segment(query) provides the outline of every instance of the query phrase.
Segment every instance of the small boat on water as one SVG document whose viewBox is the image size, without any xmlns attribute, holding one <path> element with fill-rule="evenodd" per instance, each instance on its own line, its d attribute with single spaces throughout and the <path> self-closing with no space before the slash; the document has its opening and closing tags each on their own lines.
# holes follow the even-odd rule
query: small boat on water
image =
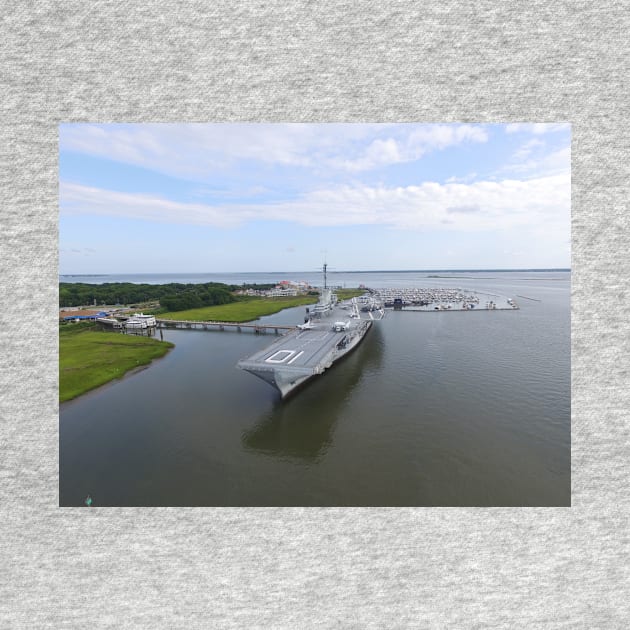
<svg viewBox="0 0 630 630">
<path fill-rule="evenodd" d="M 125 328 L 130 330 L 145 329 L 155 327 L 157 324 L 155 317 L 152 315 L 146 315 L 142 313 L 136 313 L 128 319 L 126 321 L 124 324 Z"/>
<path fill-rule="evenodd" d="M 130 318 L 124 323 L 125 329 L 144 329 L 148 328 L 146 321 L 142 320 L 138 320 L 134 318 Z"/>
<path fill-rule="evenodd" d="M 101 317 L 103 318 L 96 318 L 96 322 L 100 324 L 104 327 L 108 327 L 112 329 L 117 330 L 122 329 L 123 325 L 121 322 L 114 318 Z"/>
<path fill-rule="evenodd" d="M 126 321 L 128 325 L 131 321 L 134 324 L 141 324 L 141 326 L 134 326 L 143 328 L 156 326 L 156 318 L 152 315 L 146 315 L 142 313 L 136 313 Z"/>
</svg>

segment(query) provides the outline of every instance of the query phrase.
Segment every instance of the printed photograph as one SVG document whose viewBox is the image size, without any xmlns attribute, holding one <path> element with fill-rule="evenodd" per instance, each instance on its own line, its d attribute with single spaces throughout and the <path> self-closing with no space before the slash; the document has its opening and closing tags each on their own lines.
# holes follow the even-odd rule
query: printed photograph
<svg viewBox="0 0 630 630">
<path fill-rule="evenodd" d="M 59 498 L 61 507 L 170 506 L 571 506 L 571 128 L 569 123 L 512 122 L 508 123 L 330 123 L 60 124 L 59 131 Z"/>
</svg>

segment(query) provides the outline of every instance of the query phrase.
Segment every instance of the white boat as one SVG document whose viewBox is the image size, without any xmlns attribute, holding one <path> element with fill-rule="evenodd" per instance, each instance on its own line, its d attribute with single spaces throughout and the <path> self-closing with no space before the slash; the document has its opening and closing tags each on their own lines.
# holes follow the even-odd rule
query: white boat
<svg viewBox="0 0 630 630">
<path fill-rule="evenodd" d="M 146 321 L 142 319 L 130 318 L 124 324 L 126 329 L 145 329 L 149 327 Z"/>
<path fill-rule="evenodd" d="M 114 318 L 108 318 L 104 317 L 102 318 L 96 318 L 96 322 L 104 326 L 110 327 L 114 329 L 122 329 L 122 323 Z"/>
<path fill-rule="evenodd" d="M 156 318 L 152 315 L 146 315 L 142 313 L 135 313 L 128 321 L 132 320 L 137 321 L 145 322 L 147 327 L 152 327 L 156 326 Z"/>
</svg>

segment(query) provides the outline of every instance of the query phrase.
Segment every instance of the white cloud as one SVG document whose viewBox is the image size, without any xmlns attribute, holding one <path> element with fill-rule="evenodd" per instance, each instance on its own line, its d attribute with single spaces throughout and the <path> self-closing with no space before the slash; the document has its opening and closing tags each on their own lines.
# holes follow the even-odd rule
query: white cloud
<svg viewBox="0 0 630 630">
<path fill-rule="evenodd" d="M 351 171 L 356 172 L 418 159 L 428 152 L 467 142 L 486 142 L 488 137 L 484 128 L 476 125 L 356 124 L 123 124 L 111 125 L 68 124 L 60 126 L 60 150 L 72 151 L 132 164 L 184 179 L 203 181 L 210 175 L 223 172 L 232 166 L 250 161 L 261 164 Z"/>
<path fill-rule="evenodd" d="M 466 142 L 485 142 L 489 139 L 486 132 L 481 126 L 465 125 L 447 125 L 434 124 L 410 127 L 408 133 L 396 139 L 390 137 L 385 140 L 380 139 L 374 140 L 359 157 L 340 161 L 339 166 L 350 171 L 359 171 L 370 170 L 381 166 L 417 160 L 427 153 L 436 150 L 440 150 Z"/>
<path fill-rule="evenodd" d="M 96 252 L 95 248 L 87 247 L 82 247 L 75 245 L 59 249 L 59 253 L 67 255 L 78 254 L 85 256 L 90 256 Z"/>
<path fill-rule="evenodd" d="M 472 172 L 460 177 L 454 176 L 449 177 L 446 181 L 448 183 L 455 183 L 459 182 L 466 183 L 470 182 L 477 177 L 477 172 Z"/>
<path fill-rule="evenodd" d="M 570 216 L 570 177 L 568 171 L 557 175 L 525 180 L 482 181 L 469 184 L 426 182 L 420 185 L 394 188 L 355 185 L 325 189 L 307 193 L 293 200 L 269 203 L 211 205 L 199 203 L 177 202 L 154 196 L 118 192 L 62 182 L 60 186 L 60 208 L 63 215 L 104 215 L 161 222 L 191 224 L 230 228 L 252 221 L 285 221 L 307 226 L 380 225 L 393 228 L 419 230 L 434 228 L 470 231 L 508 229 L 523 226 L 541 226 L 568 231 Z"/>
<path fill-rule="evenodd" d="M 538 135 L 570 130 L 570 123 L 510 123 L 512 124 L 507 124 L 505 130 L 508 134 L 525 132 Z"/>
<path fill-rule="evenodd" d="M 480 205 L 469 205 L 451 206 L 446 208 L 446 213 L 473 213 L 481 211 Z"/>
<path fill-rule="evenodd" d="M 507 172 L 526 174 L 532 177 L 539 177 L 545 175 L 550 175 L 570 172 L 571 160 L 571 151 L 570 147 L 565 147 L 544 155 L 541 155 L 535 158 L 529 157 L 530 153 L 522 147 L 515 154 L 511 163 L 507 165 L 503 170 Z"/>
<path fill-rule="evenodd" d="M 521 160 L 526 158 L 538 149 L 541 149 L 545 147 L 545 142 L 537 138 L 532 138 L 532 139 L 523 144 L 512 157 L 516 160 Z"/>
<path fill-rule="evenodd" d="M 192 195 L 199 198 L 210 197 L 228 199 L 254 197 L 260 195 L 268 194 L 274 192 L 273 189 L 263 186 L 251 186 L 249 187 L 235 189 L 225 188 L 209 188 L 205 187 L 197 188 L 191 191 Z"/>
<path fill-rule="evenodd" d="M 380 166 L 384 166 L 405 161 L 402 151 L 403 147 L 399 145 L 397 141 L 391 138 L 385 140 L 379 139 L 373 141 L 367 148 L 362 156 L 353 160 L 344 160 L 339 162 L 339 166 L 349 171 L 356 171 L 371 170 Z"/>
<path fill-rule="evenodd" d="M 387 131 L 391 125 L 367 124 L 198 124 L 125 124 L 105 125 L 69 124 L 60 126 L 60 147 L 62 151 L 73 151 L 133 164 L 185 179 L 202 180 L 211 172 L 223 169 L 236 161 L 252 160 L 260 163 L 290 166 L 313 166 L 329 160 L 354 143 Z"/>
<path fill-rule="evenodd" d="M 467 141 L 478 142 L 486 142 L 488 138 L 487 134 L 483 127 L 467 124 L 452 126 L 454 125 L 438 125 L 422 126 L 414 130 L 409 137 L 409 142 L 410 146 L 436 148 L 441 149 Z"/>
<path fill-rule="evenodd" d="M 60 187 L 60 204 L 61 212 L 66 215 L 101 215 L 161 222 L 204 225 L 213 225 L 219 227 L 233 227 L 251 218 L 246 211 L 242 210 L 237 214 L 229 212 L 229 207 L 214 206 L 197 203 L 176 202 L 155 196 L 106 190 L 70 183 L 61 182 Z"/>
</svg>

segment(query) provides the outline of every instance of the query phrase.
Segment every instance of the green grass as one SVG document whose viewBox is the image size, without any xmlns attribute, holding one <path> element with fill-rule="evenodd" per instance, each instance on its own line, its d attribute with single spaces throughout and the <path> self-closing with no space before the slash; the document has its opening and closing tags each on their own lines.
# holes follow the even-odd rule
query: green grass
<svg viewBox="0 0 630 630">
<path fill-rule="evenodd" d="M 60 337 L 72 336 L 90 329 L 96 330 L 96 323 L 92 321 L 84 321 L 80 322 L 60 322 L 59 327 L 59 333 Z"/>
<path fill-rule="evenodd" d="M 338 289 L 334 292 L 337 294 L 339 301 L 362 295 L 367 292 L 363 289 Z"/>
<path fill-rule="evenodd" d="M 80 330 L 77 325 L 76 330 L 60 327 L 60 387 L 60 402 L 64 402 L 122 376 L 130 370 L 149 363 L 153 360 L 164 355 L 173 345 L 172 343 L 159 341 L 152 338 L 108 332 L 99 332 Z"/>
<path fill-rule="evenodd" d="M 287 308 L 311 304 L 317 302 L 318 296 L 299 296 L 297 297 L 283 297 L 273 298 L 251 297 L 227 304 L 167 313 L 158 316 L 162 319 L 167 319 L 189 321 L 216 321 L 242 323 L 252 321 L 262 316 L 273 314 Z"/>
</svg>

